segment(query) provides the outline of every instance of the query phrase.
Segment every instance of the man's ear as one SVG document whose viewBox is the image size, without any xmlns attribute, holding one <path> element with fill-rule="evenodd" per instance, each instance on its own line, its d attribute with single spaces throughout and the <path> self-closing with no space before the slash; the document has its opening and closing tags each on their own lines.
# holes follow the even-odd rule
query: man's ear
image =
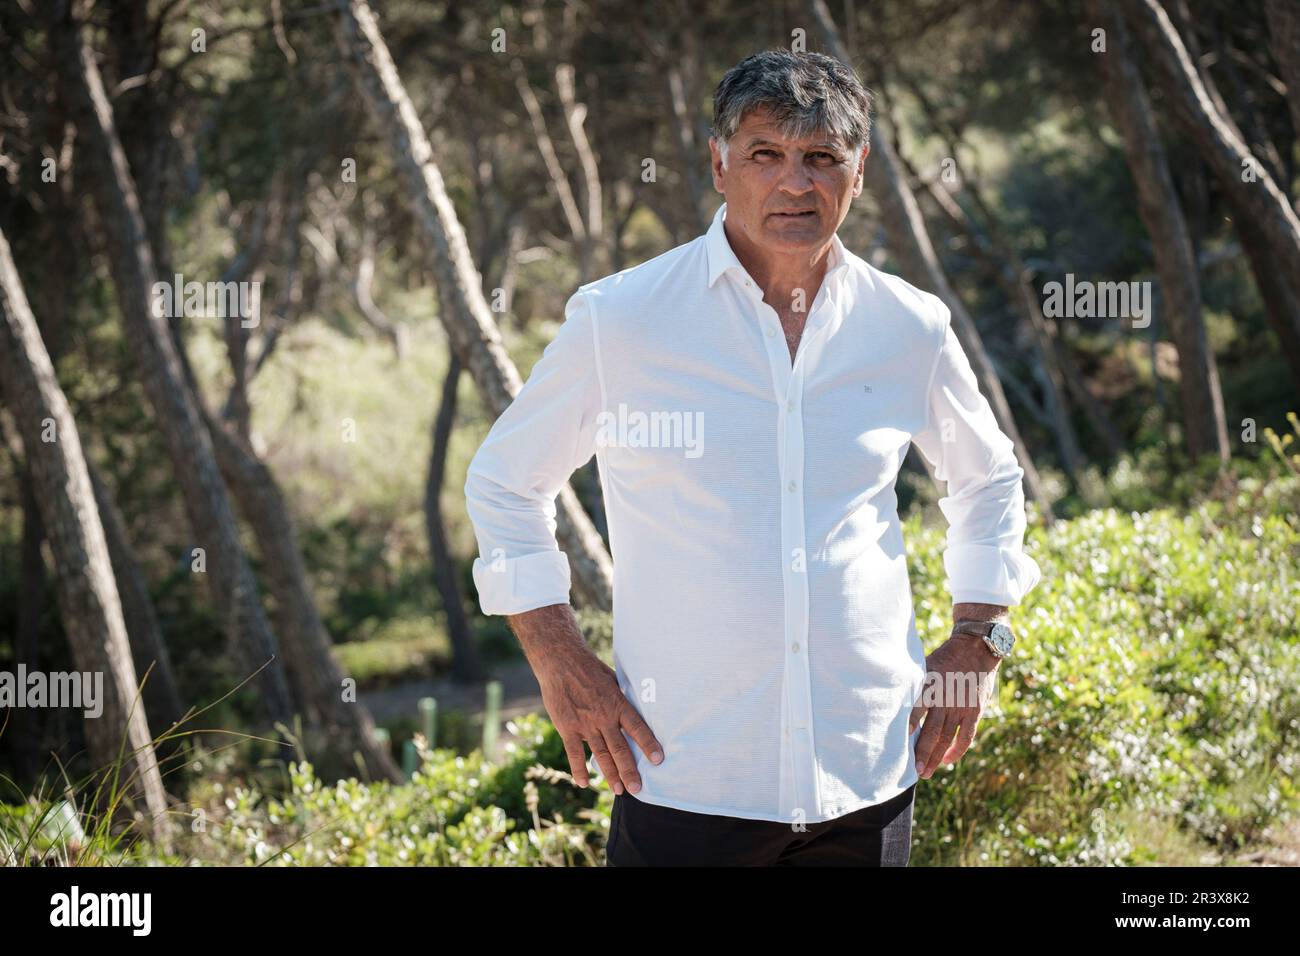
<svg viewBox="0 0 1300 956">
<path fill-rule="evenodd" d="M 863 147 L 859 159 L 855 178 L 854 189 L 854 196 L 857 197 L 861 193 L 864 182 L 864 175 L 865 165 L 870 149 L 869 143 Z"/>
<path fill-rule="evenodd" d="M 724 193 L 721 153 L 716 138 L 711 136 L 708 141 L 711 155 L 711 168 L 713 184 L 716 192 L 720 193 Z"/>
</svg>

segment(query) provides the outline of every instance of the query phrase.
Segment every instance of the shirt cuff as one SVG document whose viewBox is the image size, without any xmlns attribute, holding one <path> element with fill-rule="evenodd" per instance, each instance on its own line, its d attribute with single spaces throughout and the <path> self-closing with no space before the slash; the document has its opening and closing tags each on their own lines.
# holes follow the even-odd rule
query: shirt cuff
<svg viewBox="0 0 1300 956">
<path fill-rule="evenodd" d="M 959 545 L 948 548 L 944 553 L 944 563 L 948 578 L 947 584 L 953 603 L 977 603 L 1004 606 L 1016 606 L 1041 579 L 1041 570 L 1035 561 L 1021 550 L 1008 550 L 986 545 Z"/>
<path fill-rule="evenodd" d="M 499 558 L 489 562 L 480 557 L 475 558 L 472 570 L 482 612 L 486 615 L 505 615 L 522 613 L 540 607 L 558 604 L 568 604 L 571 582 L 569 562 L 565 554 L 557 550 L 533 553 L 509 559 Z"/>
</svg>

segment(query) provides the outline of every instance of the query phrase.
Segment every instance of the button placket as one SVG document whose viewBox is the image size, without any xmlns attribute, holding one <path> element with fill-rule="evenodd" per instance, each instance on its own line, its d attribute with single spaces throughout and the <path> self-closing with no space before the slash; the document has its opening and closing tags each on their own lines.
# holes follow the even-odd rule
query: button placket
<svg viewBox="0 0 1300 956">
<path fill-rule="evenodd" d="M 811 676 L 806 646 L 808 627 L 808 592 L 806 566 L 806 539 L 804 497 L 804 442 L 802 414 L 784 409 L 781 415 L 784 436 L 783 465 L 787 478 L 789 493 L 785 496 L 782 511 L 782 532 L 784 556 L 783 574 L 785 578 L 786 688 L 789 698 L 792 762 L 795 775 L 794 790 L 798 805 L 810 814 L 819 815 L 817 769 L 812 737 Z M 801 396 L 807 362 L 801 360 L 806 350 L 802 346 L 787 384 L 786 405 L 792 405 L 796 396 Z M 794 554 L 805 555 L 804 562 L 795 563 Z"/>
<path fill-rule="evenodd" d="M 782 737 L 782 774 L 792 773 L 792 780 L 782 780 L 781 793 L 794 803 L 782 808 L 787 815 L 798 809 L 810 815 L 820 815 L 820 789 L 812 729 L 811 675 L 807 649 L 809 595 L 805 561 L 796 563 L 795 556 L 806 551 L 804 480 L 804 442 L 802 412 L 803 383 L 808 366 L 807 346 L 813 344 L 823 323 L 819 321 L 805 330 L 806 344 L 801 344 L 792 366 L 787 349 L 778 348 L 784 341 L 769 342 L 768 356 L 777 393 L 779 467 L 782 484 L 781 527 L 784 604 L 784 699 Z M 779 321 L 773 308 L 762 304 L 774 321 Z"/>
<path fill-rule="evenodd" d="M 749 280 L 745 283 L 759 312 L 763 314 L 767 352 L 777 399 L 779 479 L 781 483 L 781 526 L 784 603 L 784 705 L 782 715 L 782 751 L 780 791 L 783 800 L 794 800 L 781 808 L 787 817 L 797 809 L 820 816 L 820 787 L 812 724 L 811 675 L 807 643 L 809 619 L 804 492 L 804 446 L 802 400 L 806 371 L 813 360 L 813 352 L 826 328 L 829 290 L 824 284 L 805 325 L 805 331 L 792 364 L 783 336 L 776 336 L 781 321 L 775 310 L 767 304 Z M 795 571 L 797 552 L 805 555 Z"/>
<path fill-rule="evenodd" d="M 795 791 L 800 805 L 822 815 L 821 792 L 812 713 L 811 663 L 808 648 L 810 601 L 804 499 L 804 442 L 802 409 L 805 381 L 823 347 L 837 299 L 832 295 L 832 277 L 828 277 L 809 315 L 802 341 L 794 362 L 786 395 L 787 451 L 790 473 L 798 476 L 799 490 L 790 512 L 790 538 L 803 556 L 802 571 L 795 572 L 788 562 L 786 568 L 787 580 L 794 586 L 786 591 L 795 598 L 787 603 L 787 634 L 792 642 L 787 658 L 788 685 L 791 692 L 790 711 L 793 716 L 792 762 L 796 770 Z"/>
</svg>

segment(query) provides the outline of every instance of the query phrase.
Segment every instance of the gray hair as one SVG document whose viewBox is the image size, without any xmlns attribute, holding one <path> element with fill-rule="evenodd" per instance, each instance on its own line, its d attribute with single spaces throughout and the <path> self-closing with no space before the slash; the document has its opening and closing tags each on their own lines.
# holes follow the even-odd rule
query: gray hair
<svg viewBox="0 0 1300 956">
<path fill-rule="evenodd" d="M 869 141 L 871 97 L 853 70 L 836 58 L 818 53 L 773 49 L 749 56 L 724 74 L 715 92 L 712 133 L 717 141 L 725 167 L 727 143 L 749 111 L 760 106 L 771 111 L 784 134 L 792 138 L 804 138 L 822 132 L 841 137 L 857 154 Z"/>
</svg>

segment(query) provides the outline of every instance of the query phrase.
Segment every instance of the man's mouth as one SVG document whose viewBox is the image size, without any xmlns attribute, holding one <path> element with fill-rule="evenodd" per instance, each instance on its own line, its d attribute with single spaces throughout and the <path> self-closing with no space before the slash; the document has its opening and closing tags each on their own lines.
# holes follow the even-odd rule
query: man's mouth
<svg viewBox="0 0 1300 956">
<path fill-rule="evenodd" d="M 816 215 L 816 210 L 807 210 L 782 211 L 771 214 L 776 217 L 795 219 L 812 217 Z"/>
</svg>

